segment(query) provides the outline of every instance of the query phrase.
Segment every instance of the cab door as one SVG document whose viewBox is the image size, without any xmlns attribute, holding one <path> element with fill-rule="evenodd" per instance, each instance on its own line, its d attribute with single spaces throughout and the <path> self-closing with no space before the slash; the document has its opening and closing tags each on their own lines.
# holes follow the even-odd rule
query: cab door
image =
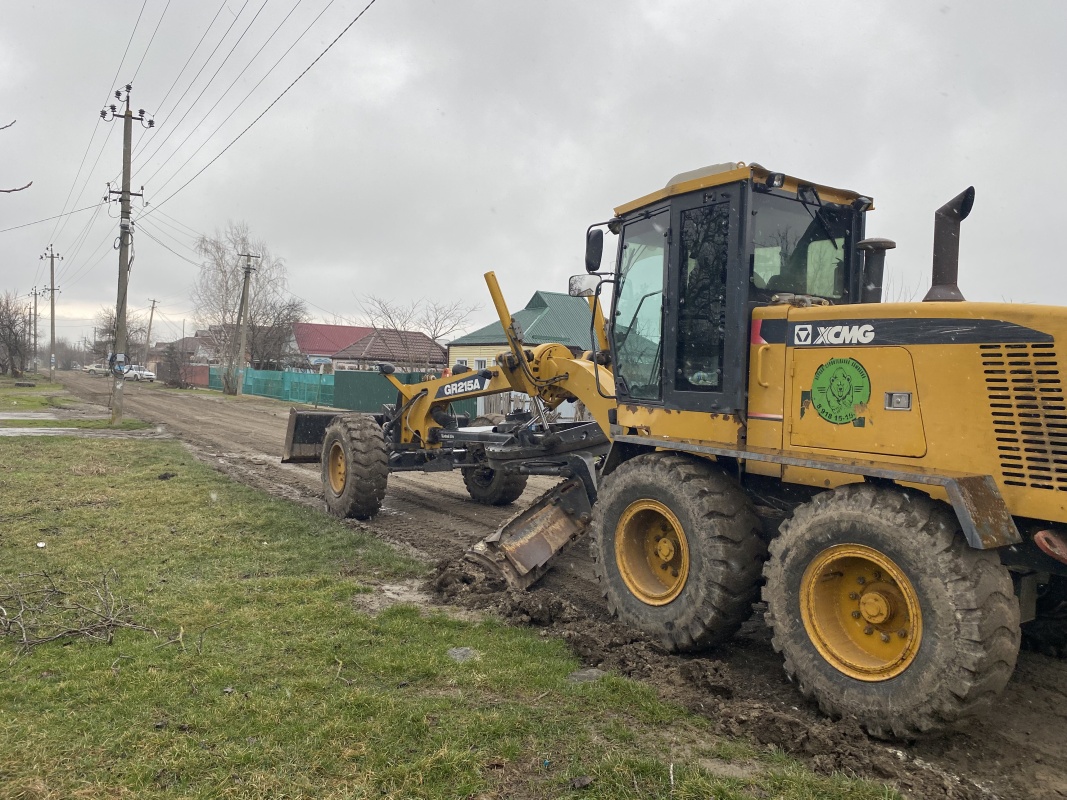
<svg viewBox="0 0 1067 800">
<path fill-rule="evenodd" d="M 731 414 L 744 407 L 745 367 L 747 279 L 744 268 L 744 246 L 740 222 L 740 209 L 745 182 L 710 189 L 677 198 L 671 207 L 671 248 L 668 272 L 667 324 L 664 333 L 664 404 L 669 408 Z"/>
</svg>

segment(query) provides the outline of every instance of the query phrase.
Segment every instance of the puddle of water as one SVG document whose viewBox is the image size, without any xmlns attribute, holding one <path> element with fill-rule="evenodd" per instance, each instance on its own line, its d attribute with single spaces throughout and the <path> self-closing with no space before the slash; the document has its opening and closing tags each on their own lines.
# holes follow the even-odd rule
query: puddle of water
<svg viewBox="0 0 1067 800">
<path fill-rule="evenodd" d="M 43 420 L 56 420 L 60 418 L 55 414 L 47 412 L 4 412 L 0 414 L 0 420 L 32 420 L 36 419 Z"/>
</svg>

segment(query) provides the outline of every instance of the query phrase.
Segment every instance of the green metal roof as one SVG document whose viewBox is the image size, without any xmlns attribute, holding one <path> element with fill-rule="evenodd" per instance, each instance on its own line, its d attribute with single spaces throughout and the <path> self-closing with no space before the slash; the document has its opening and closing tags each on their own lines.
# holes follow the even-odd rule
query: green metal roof
<svg viewBox="0 0 1067 800">
<path fill-rule="evenodd" d="M 573 349 L 590 350 L 592 346 L 590 327 L 591 313 L 588 302 L 585 298 L 572 297 L 566 294 L 538 290 L 524 308 L 511 315 L 521 326 L 526 344 L 560 343 Z M 501 324 L 497 321 L 451 342 L 449 346 L 507 344 Z"/>
</svg>

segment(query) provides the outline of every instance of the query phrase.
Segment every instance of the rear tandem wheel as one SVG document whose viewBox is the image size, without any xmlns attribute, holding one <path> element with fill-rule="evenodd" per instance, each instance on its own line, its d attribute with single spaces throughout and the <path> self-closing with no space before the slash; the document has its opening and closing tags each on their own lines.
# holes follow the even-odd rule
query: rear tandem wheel
<svg viewBox="0 0 1067 800">
<path fill-rule="evenodd" d="M 353 517 L 360 520 L 370 519 L 379 511 L 386 489 L 389 470 L 388 457 L 382 429 L 373 416 L 361 414 L 347 414 L 336 417 L 326 429 L 321 460 L 323 488 L 328 512 L 339 517 Z"/>
<path fill-rule="evenodd" d="M 873 736 L 909 737 L 947 726 L 978 709 L 1003 688 L 1014 670 L 1020 642 L 1019 609 L 1010 575 L 995 552 L 972 549 L 967 543 L 950 508 L 921 494 L 860 484 L 825 492 L 799 508 L 771 544 L 763 592 L 774 648 L 783 655 L 787 677 L 832 717 L 852 716 Z"/>
</svg>

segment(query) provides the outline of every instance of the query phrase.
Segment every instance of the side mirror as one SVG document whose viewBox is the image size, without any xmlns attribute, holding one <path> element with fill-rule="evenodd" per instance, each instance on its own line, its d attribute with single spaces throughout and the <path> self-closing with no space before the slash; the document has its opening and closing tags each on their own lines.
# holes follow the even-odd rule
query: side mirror
<svg viewBox="0 0 1067 800">
<path fill-rule="evenodd" d="M 568 294 L 573 297 L 588 297 L 595 296 L 596 290 L 600 282 L 599 276 L 590 274 L 580 274 L 569 277 Z"/>
<path fill-rule="evenodd" d="M 603 231 L 597 227 L 586 232 L 587 234 L 585 260 L 585 267 L 588 273 L 594 273 L 598 271 L 601 265 L 603 253 Z"/>
</svg>

